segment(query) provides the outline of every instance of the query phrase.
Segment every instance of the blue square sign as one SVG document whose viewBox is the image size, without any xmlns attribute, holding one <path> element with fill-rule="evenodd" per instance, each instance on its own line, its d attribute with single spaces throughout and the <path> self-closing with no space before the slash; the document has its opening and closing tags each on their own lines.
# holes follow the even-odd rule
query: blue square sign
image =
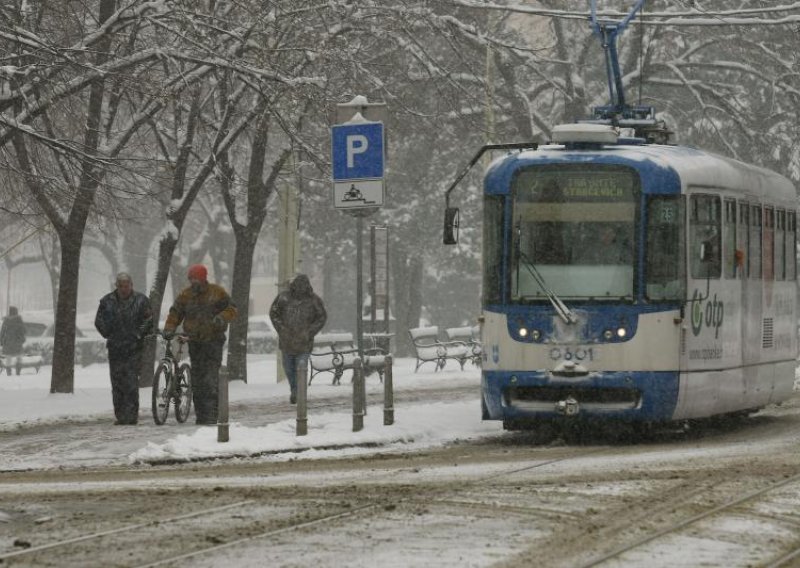
<svg viewBox="0 0 800 568">
<path fill-rule="evenodd" d="M 383 123 L 377 122 L 365 122 L 361 123 L 349 123 L 332 126 L 332 155 L 333 181 L 348 180 L 373 179 L 381 179 L 384 175 L 384 166 Z"/>
</svg>

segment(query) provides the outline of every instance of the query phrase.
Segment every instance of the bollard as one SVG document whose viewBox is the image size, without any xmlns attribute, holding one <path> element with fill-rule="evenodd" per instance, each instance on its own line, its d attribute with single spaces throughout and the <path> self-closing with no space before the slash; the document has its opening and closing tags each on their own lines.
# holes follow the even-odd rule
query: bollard
<svg viewBox="0 0 800 568">
<path fill-rule="evenodd" d="M 221 371 L 218 375 L 218 415 L 217 420 L 218 434 L 217 439 L 218 443 L 229 442 L 229 398 L 227 373 Z"/>
<path fill-rule="evenodd" d="M 307 383 L 308 363 L 307 358 L 302 365 L 298 365 L 296 372 L 296 377 L 297 399 L 296 403 L 297 409 L 296 436 L 303 436 L 307 435 Z"/>
<path fill-rule="evenodd" d="M 384 364 L 384 425 L 392 425 L 394 422 L 393 395 L 392 360 L 392 355 L 390 354 L 386 356 Z"/>
<path fill-rule="evenodd" d="M 361 358 L 356 357 L 353 364 L 353 425 L 352 432 L 360 431 L 363 429 L 365 400 L 364 377 L 363 368 Z"/>
</svg>

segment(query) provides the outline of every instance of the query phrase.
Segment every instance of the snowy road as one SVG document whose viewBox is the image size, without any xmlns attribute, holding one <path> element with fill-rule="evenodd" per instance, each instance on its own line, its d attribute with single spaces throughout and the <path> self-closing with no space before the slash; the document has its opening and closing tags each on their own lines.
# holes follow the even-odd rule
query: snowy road
<svg viewBox="0 0 800 568">
<path fill-rule="evenodd" d="M 194 444 L 202 437 L 192 425 L 158 427 L 143 423 L 135 428 L 109 428 L 107 418 L 28 426 L 0 433 L 0 460 L 18 459 L 0 475 L 0 558 L 5 566 L 425 566 L 715 566 L 796 565 L 800 538 L 800 398 L 746 419 L 694 428 L 687 433 L 663 432 L 649 440 L 621 441 L 604 434 L 564 440 L 523 433 L 505 433 L 493 424 L 467 433 L 466 422 L 446 415 L 449 407 L 476 410 L 473 372 L 419 378 L 440 383 L 408 384 L 398 391 L 397 406 L 406 422 L 420 416 L 411 409 L 434 405 L 439 419 L 453 428 L 450 441 L 419 445 L 422 430 L 407 425 L 404 444 L 368 444 L 352 454 L 345 451 L 296 454 L 268 451 L 256 457 L 155 466 L 124 458 L 141 450 L 143 437 L 160 449 Z M 264 423 L 291 425 L 292 409 L 282 397 L 236 402 L 231 415 L 242 423 L 238 434 L 280 435 Z M 349 402 L 338 391 L 317 389 L 317 410 L 346 415 Z M 181 429 L 188 435 L 175 442 L 174 434 Z"/>
</svg>

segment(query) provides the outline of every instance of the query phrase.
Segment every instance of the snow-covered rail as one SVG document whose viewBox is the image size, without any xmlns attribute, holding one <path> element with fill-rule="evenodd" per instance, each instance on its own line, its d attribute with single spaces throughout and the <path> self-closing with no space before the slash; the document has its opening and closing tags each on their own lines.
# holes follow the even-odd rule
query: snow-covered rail
<svg viewBox="0 0 800 568">
<path fill-rule="evenodd" d="M 713 518 L 725 520 L 725 517 L 766 517 L 770 520 L 776 522 L 785 522 L 786 520 L 776 516 L 765 515 L 739 510 L 742 506 L 748 505 L 752 506 L 769 500 L 770 494 L 793 484 L 800 486 L 800 474 L 770 484 L 741 496 L 729 500 L 663 528 L 634 541 L 623 545 L 601 556 L 593 558 L 585 564 L 581 564 L 582 568 L 587 568 L 601 565 L 612 559 L 620 559 L 624 564 L 626 560 L 635 563 L 639 556 L 624 556 L 630 553 L 638 553 L 646 546 L 658 540 L 678 535 L 692 526 L 694 538 L 698 538 L 698 533 L 702 534 L 702 528 L 696 527 L 700 522 Z M 770 566 L 781 566 L 800 555 L 800 549 L 795 548 L 791 552 L 782 554 L 778 559 L 761 558 L 759 564 L 765 561 L 771 561 Z M 649 553 L 644 550 L 642 558 L 648 557 Z"/>
</svg>

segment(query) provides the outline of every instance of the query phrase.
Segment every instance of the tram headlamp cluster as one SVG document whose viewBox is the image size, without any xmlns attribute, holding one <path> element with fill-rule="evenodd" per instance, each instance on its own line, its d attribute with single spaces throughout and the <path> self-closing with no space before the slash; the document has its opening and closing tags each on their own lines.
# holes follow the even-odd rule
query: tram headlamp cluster
<svg viewBox="0 0 800 568">
<path fill-rule="evenodd" d="M 628 332 L 626 328 L 622 326 L 616 329 L 606 329 L 603 334 L 604 339 L 608 340 L 612 340 L 616 335 L 619 339 L 623 339 L 627 336 Z"/>
<path fill-rule="evenodd" d="M 535 341 L 539 341 L 541 337 L 541 332 L 537 329 L 530 330 L 522 325 L 518 330 L 518 334 L 521 339 L 525 339 L 529 337 Z"/>
</svg>

